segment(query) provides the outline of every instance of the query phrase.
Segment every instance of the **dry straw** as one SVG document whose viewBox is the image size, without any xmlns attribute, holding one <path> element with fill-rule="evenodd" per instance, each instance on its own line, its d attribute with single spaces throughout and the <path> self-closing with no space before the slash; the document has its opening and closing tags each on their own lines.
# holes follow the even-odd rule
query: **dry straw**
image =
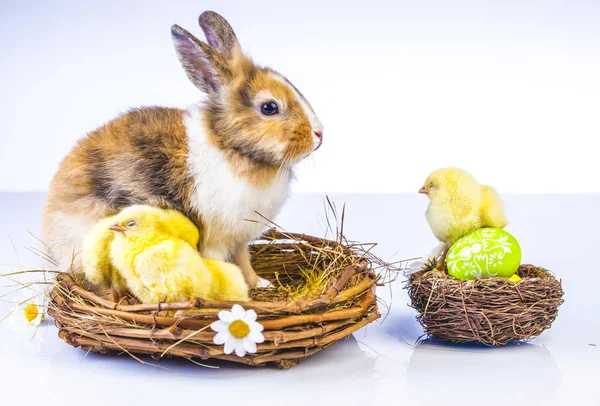
<svg viewBox="0 0 600 406">
<path fill-rule="evenodd" d="M 558 313 L 558 308 L 563 302 L 562 283 L 545 269 L 529 265 L 521 265 L 517 274 L 523 279 L 516 283 L 504 278 L 491 278 L 462 281 L 436 270 L 422 271 L 411 275 L 407 281 L 406 286 L 414 308 L 419 312 L 417 319 L 430 336 L 452 343 L 480 343 L 491 346 L 505 345 L 511 342 L 536 337 L 551 326 Z"/>
<path fill-rule="evenodd" d="M 50 295 L 49 313 L 55 320 L 61 338 L 69 344 L 87 351 L 105 353 L 113 351 L 130 354 L 149 354 L 156 358 L 172 356 L 194 359 L 219 359 L 256 366 L 262 366 L 272 363 L 281 368 L 288 368 L 379 318 L 375 292 L 375 287 L 381 275 L 389 270 L 389 266 L 375 257 L 362 245 L 349 243 L 342 236 L 341 229 L 336 241 L 309 236 L 282 232 L 272 229 L 265 237 L 251 245 L 252 263 L 258 274 L 274 282 L 275 287 L 251 291 L 252 302 L 239 302 L 246 309 L 254 309 L 258 315 L 258 322 L 264 326 L 265 342 L 258 345 L 258 352 L 241 357 L 223 354 L 223 346 L 213 344 L 214 333 L 209 325 L 218 319 L 219 310 L 230 310 L 235 302 L 214 301 L 198 299 L 180 303 L 140 304 L 118 304 L 98 296 L 85 288 L 85 284 L 70 273 L 59 273 Z"/>
</svg>

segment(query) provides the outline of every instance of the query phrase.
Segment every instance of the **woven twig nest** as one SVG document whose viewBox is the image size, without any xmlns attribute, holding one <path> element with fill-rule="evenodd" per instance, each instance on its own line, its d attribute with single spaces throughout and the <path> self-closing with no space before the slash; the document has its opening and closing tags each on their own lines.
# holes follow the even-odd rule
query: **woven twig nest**
<svg viewBox="0 0 600 406">
<path fill-rule="evenodd" d="M 418 272 L 410 276 L 406 285 L 413 307 L 419 312 L 417 319 L 424 328 L 428 335 L 452 343 L 480 343 L 492 346 L 505 345 L 514 341 L 529 339 L 537 336 L 550 327 L 557 316 L 559 307 L 563 302 L 562 284 L 548 270 L 531 265 L 522 265 L 518 271 L 521 281 L 514 283 L 505 278 L 490 278 L 462 281 L 436 270 Z"/>
<path fill-rule="evenodd" d="M 257 345 L 257 352 L 243 357 L 224 354 L 223 346 L 213 344 L 214 333 L 209 325 L 218 319 L 218 311 L 231 309 L 236 302 L 212 301 L 200 299 L 179 303 L 145 304 L 118 304 L 100 297 L 88 290 L 69 273 L 60 273 L 52 290 L 49 311 L 56 321 L 60 336 L 66 343 L 84 350 L 105 353 L 112 351 L 130 354 L 149 354 L 157 358 L 172 356 L 194 359 L 218 359 L 258 366 L 273 363 L 282 368 L 288 368 L 366 325 L 380 317 L 374 292 L 378 277 L 372 269 L 372 261 L 377 259 L 361 249 L 359 245 L 354 245 L 297 234 L 283 233 L 272 230 L 261 240 L 251 245 L 253 266 L 259 275 L 273 281 L 275 288 L 252 290 L 250 302 L 239 302 L 246 310 L 254 309 L 258 315 L 257 321 L 263 325 L 265 342 Z"/>
</svg>

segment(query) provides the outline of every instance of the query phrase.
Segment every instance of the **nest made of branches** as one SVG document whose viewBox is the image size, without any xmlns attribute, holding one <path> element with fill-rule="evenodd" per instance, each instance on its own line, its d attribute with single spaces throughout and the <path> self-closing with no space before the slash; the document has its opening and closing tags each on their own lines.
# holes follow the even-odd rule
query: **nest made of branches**
<svg viewBox="0 0 600 406">
<path fill-rule="evenodd" d="M 504 278 L 489 278 L 470 280 L 458 280 L 436 269 L 414 273 L 409 278 L 406 285 L 413 307 L 419 312 L 417 319 L 424 328 L 428 335 L 452 343 L 480 343 L 491 346 L 502 346 L 514 341 L 530 339 L 539 335 L 551 326 L 558 314 L 558 308 L 563 302 L 563 294 L 562 283 L 545 269 L 530 265 L 522 265 L 517 272 L 522 279 L 516 283 Z"/>
<path fill-rule="evenodd" d="M 222 345 L 213 344 L 214 333 L 209 325 L 218 319 L 218 311 L 231 309 L 235 302 L 214 301 L 197 298 L 181 303 L 139 304 L 118 304 L 105 299 L 86 289 L 85 284 L 70 273 L 60 273 L 51 292 L 48 312 L 55 320 L 61 338 L 69 344 L 87 351 L 105 353 L 113 351 L 130 354 L 149 354 L 156 358 L 172 356 L 194 359 L 217 359 L 257 366 L 273 363 L 282 368 L 288 368 L 379 318 L 375 289 L 379 277 L 373 269 L 377 267 L 387 269 L 386 265 L 371 254 L 361 244 L 350 244 L 341 237 L 336 241 L 272 230 L 265 236 L 251 245 L 252 263 L 257 274 L 271 281 L 275 287 L 251 290 L 251 302 L 239 302 L 246 310 L 254 309 L 258 315 L 257 321 L 264 326 L 265 342 L 257 345 L 257 352 L 243 357 L 224 354 Z"/>
</svg>

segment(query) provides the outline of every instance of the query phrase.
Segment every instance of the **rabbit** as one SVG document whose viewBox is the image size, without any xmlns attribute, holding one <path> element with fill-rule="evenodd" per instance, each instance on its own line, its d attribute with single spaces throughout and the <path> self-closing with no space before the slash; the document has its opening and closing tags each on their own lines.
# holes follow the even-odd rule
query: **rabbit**
<svg viewBox="0 0 600 406">
<path fill-rule="evenodd" d="M 100 219 L 114 214 L 127 205 L 144 204 L 181 211 L 197 225 L 200 231 L 198 249 L 203 257 L 233 262 L 240 267 L 250 288 L 259 286 L 259 279 L 251 266 L 248 243 L 262 235 L 267 228 L 261 216 L 270 219 L 275 217 L 288 197 L 295 164 L 319 148 L 323 139 L 323 127 L 308 101 L 288 79 L 273 69 L 259 66 L 243 53 L 233 29 L 223 17 L 211 10 L 200 14 L 199 23 L 206 37 L 206 44 L 178 25 L 172 25 L 171 32 L 177 56 L 190 81 L 206 95 L 205 101 L 187 108 L 145 107 L 132 109 L 79 140 L 62 162 L 52 181 L 42 214 L 42 239 L 61 270 L 80 271 L 80 252 L 85 234 Z"/>
</svg>

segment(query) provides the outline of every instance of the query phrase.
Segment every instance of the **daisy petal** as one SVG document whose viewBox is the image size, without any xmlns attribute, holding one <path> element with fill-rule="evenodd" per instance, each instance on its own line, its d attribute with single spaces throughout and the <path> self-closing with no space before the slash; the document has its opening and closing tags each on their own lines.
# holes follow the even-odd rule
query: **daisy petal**
<svg viewBox="0 0 600 406">
<path fill-rule="evenodd" d="M 225 343 L 229 340 L 231 339 L 231 334 L 227 331 L 223 331 L 218 333 L 213 337 L 213 342 L 218 345 L 224 344 Z"/>
<path fill-rule="evenodd" d="M 256 353 L 257 349 L 257 347 L 255 343 L 247 337 L 246 337 L 242 340 L 243 342 L 243 346 L 245 350 L 249 353 Z"/>
<path fill-rule="evenodd" d="M 250 325 L 252 323 L 256 321 L 257 317 L 257 315 L 255 311 L 251 309 L 247 311 L 246 312 L 243 321 Z"/>
<path fill-rule="evenodd" d="M 235 341 L 234 339 L 230 339 L 226 341 L 224 347 L 224 353 L 227 354 L 231 354 L 233 351 L 235 347 Z"/>
<path fill-rule="evenodd" d="M 234 320 L 232 312 L 227 311 L 223 310 L 224 311 L 220 311 L 218 314 L 219 319 L 225 322 L 231 322 Z"/>
<path fill-rule="evenodd" d="M 264 330 L 264 326 L 257 322 L 250 322 L 248 324 L 252 332 L 253 331 L 261 332 Z"/>
<path fill-rule="evenodd" d="M 252 331 L 248 334 L 247 338 L 251 340 L 256 343 L 263 343 L 265 339 L 262 333 L 257 331 Z"/>
<path fill-rule="evenodd" d="M 236 304 L 232 307 L 232 311 L 231 311 L 234 320 L 239 320 L 244 318 L 245 312 L 242 306 Z"/>
<path fill-rule="evenodd" d="M 228 328 L 230 324 L 229 322 L 221 321 L 223 320 L 219 320 L 214 322 L 210 325 L 210 326 L 213 331 L 219 332 L 228 330 Z"/>
<path fill-rule="evenodd" d="M 237 339 L 235 343 L 235 352 L 238 357 L 243 357 L 246 355 L 246 351 L 243 344 L 243 340 L 239 339 Z"/>
<path fill-rule="evenodd" d="M 39 314 L 34 320 L 32 320 L 30 324 L 37 327 L 40 326 L 43 320 L 43 314 Z"/>
</svg>

